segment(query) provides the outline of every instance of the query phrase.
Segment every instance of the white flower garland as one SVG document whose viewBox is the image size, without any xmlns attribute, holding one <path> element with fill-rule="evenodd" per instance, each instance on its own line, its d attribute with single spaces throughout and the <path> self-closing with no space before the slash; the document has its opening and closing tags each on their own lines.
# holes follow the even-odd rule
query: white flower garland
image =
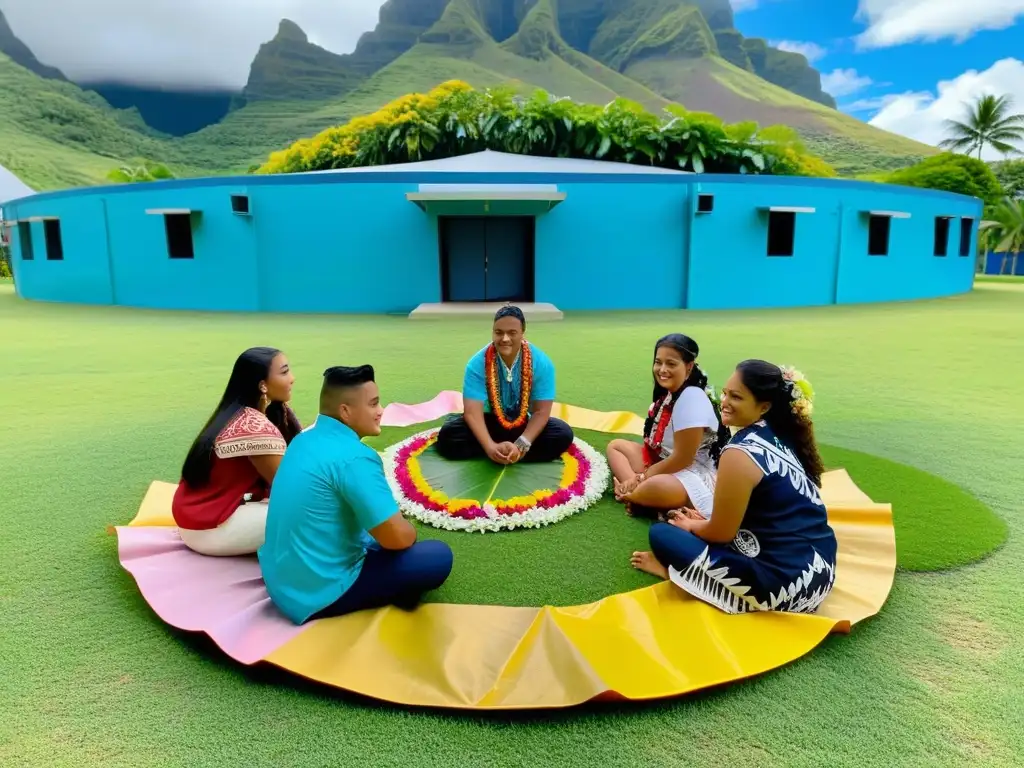
<svg viewBox="0 0 1024 768">
<path fill-rule="evenodd" d="M 566 503 L 548 508 L 535 507 L 524 512 L 511 514 L 499 514 L 492 504 L 481 504 L 488 517 L 462 518 L 445 513 L 427 509 L 422 505 L 407 498 L 398 483 L 396 475 L 398 454 L 405 445 L 421 438 L 427 437 L 436 432 L 436 428 L 416 434 L 386 449 L 382 454 L 386 479 L 403 513 L 424 523 L 443 530 L 487 533 L 522 528 L 538 528 L 558 522 L 565 518 L 583 511 L 599 501 L 609 484 L 610 472 L 606 458 L 584 441 L 574 437 L 573 443 L 590 464 L 590 474 L 584 483 L 583 495 L 574 496 Z"/>
</svg>

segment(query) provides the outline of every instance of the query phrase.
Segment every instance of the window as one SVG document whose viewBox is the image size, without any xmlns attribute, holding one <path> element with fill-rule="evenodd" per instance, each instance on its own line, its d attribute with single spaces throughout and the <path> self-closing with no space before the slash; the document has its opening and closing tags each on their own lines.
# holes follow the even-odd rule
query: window
<svg viewBox="0 0 1024 768">
<path fill-rule="evenodd" d="M 769 211 L 767 255 L 788 257 L 794 254 L 796 212 L 788 211 Z"/>
<path fill-rule="evenodd" d="M 241 215 L 246 215 L 250 214 L 250 198 L 246 195 L 231 195 L 231 206 L 234 213 Z"/>
<path fill-rule="evenodd" d="M 18 222 L 18 228 L 22 261 L 34 260 L 34 252 L 32 238 L 31 224 L 28 222 Z"/>
<path fill-rule="evenodd" d="M 960 237 L 959 256 L 966 257 L 970 255 L 971 244 L 973 232 L 973 218 L 963 217 L 960 221 Z"/>
<path fill-rule="evenodd" d="M 194 249 L 191 214 L 185 213 L 165 214 L 165 225 L 169 258 L 175 259 L 194 259 Z"/>
<path fill-rule="evenodd" d="M 48 219 L 44 221 L 44 232 L 47 260 L 62 260 L 64 259 L 60 221 L 57 219 Z"/>
<path fill-rule="evenodd" d="M 936 218 L 935 223 L 935 232 L 934 255 L 938 257 L 944 257 L 948 255 L 948 245 L 950 225 L 950 218 L 941 216 Z"/>
<path fill-rule="evenodd" d="M 710 194 L 699 194 L 698 196 L 697 213 L 709 213 L 713 212 L 714 206 L 714 195 Z"/>
<path fill-rule="evenodd" d="M 891 223 L 892 219 L 888 216 L 870 215 L 869 222 L 868 256 L 888 256 L 889 252 Z"/>
</svg>

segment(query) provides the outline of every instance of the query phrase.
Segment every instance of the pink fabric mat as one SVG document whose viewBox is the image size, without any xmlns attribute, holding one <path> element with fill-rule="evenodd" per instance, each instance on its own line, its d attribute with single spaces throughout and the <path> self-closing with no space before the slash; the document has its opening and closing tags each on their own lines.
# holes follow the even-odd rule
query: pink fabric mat
<svg viewBox="0 0 1024 768">
<path fill-rule="evenodd" d="M 460 392 L 447 390 L 441 392 L 431 400 L 426 402 L 415 404 L 391 403 L 385 407 L 381 422 L 381 426 L 396 427 L 403 427 L 431 421 L 453 413 L 463 412 L 463 399 Z"/>
<path fill-rule="evenodd" d="M 183 544 L 175 527 L 117 527 L 120 563 L 135 579 L 144 598 L 163 621 L 179 629 L 206 633 L 232 658 L 246 665 L 259 661 L 305 630 L 309 625 L 295 626 L 271 604 L 256 557 L 206 557 L 193 552 Z"/>
</svg>

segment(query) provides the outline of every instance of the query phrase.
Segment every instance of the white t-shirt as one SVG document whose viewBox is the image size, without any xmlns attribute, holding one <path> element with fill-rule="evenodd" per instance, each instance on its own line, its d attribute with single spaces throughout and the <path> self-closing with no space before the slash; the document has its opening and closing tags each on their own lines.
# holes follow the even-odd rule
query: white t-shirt
<svg viewBox="0 0 1024 768">
<path fill-rule="evenodd" d="M 685 429 L 696 428 L 704 428 L 717 432 L 720 425 L 712 404 L 706 393 L 698 387 L 691 386 L 684 389 L 675 403 L 670 423 L 664 432 L 661 452 L 663 457 L 669 456 L 674 448 L 674 433 Z"/>
</svg>

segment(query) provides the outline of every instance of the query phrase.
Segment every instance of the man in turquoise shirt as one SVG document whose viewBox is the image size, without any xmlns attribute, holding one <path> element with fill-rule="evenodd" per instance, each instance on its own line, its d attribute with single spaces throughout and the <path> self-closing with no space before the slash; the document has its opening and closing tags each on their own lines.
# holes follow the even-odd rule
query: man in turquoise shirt
<svg viewBox="0 0 1024 768">
<path fill-rule="evenodd" d="M 265 542 L 257 554 L 271 601 L 294 623 L 392 604 L 411 609 L 425 592 L 439 587 L 452 571 L 453 555 L 447 544 L 439 541 L 416 542 L 416 529 L 402 516 L 385 478 L 380 456 L 360 439 L 379 434 L 382 409 L 372 366 L 337 367 L 326 370 L 320 398 L 320 414 L 313 426 L 295 437 L 282 459 L 274 479 L 268 511 Z"/>
<path fill-rule="evenodd" d="M 498 309 L 492 327 L 492 342 L 475 354 L 466 365 L 463 387 L 464 415 L 450 417 L 440 430 L 436 445 L 439 454 L 450 459 L 466 459 L 485 455 L 497 464 L 511 464 L 521 461 L 547 462 L 558 459 L 571 445 L 575 436 L 567 423 L 550 416 L 555 394 L 555 369 L 551 360 L 541 349 L 525 340 L 526 319 L 520 308 L 510 305 Z"/>
</svg>

